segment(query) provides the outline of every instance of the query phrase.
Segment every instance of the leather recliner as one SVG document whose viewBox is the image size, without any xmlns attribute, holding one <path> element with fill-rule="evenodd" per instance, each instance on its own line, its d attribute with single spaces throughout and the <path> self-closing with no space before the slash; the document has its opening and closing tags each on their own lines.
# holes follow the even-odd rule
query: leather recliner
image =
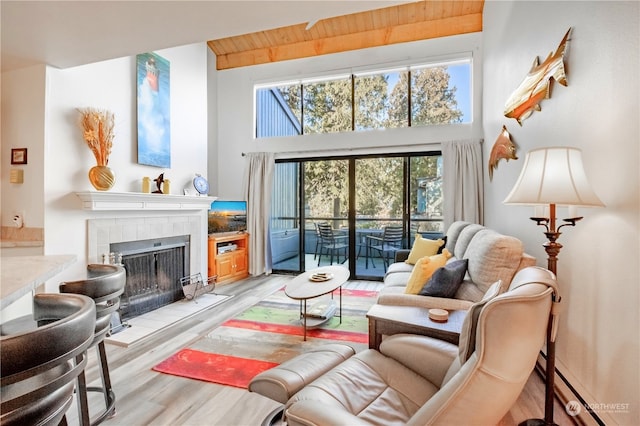
<svg viewBox="0 0 640 426">
<path fill-rule="evenodd" d="M 284 415 L 288 426 L 301 425 L 461 425 L 486 425 L 498 423 L 508 411 L 520 394 L 535 365 L 538 354 L 545 341 L 548 322 L 556 316 L 551 316 L 553 300 L 559 301 L 554 273 L 539 267 L 528 267 L 516 273 L 507 292 L 498 295 L 499 282 L 490 288 L 483 299 L 472 306 L 464 323 L 459 346 L 428 337 L 404 334 L 391 336 L 384 339 L 378 351 L 369 349 L 352 356 L 304 387 L 287 401 Z"/>
</svg>

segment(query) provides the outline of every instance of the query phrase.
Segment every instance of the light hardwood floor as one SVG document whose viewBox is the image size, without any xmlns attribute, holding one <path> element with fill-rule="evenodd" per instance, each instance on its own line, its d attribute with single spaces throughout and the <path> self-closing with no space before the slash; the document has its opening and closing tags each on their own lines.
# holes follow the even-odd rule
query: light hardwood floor
<svg viewBox="0 0 640 426">
<path fill-rule="evenodd" d="M 240 282 L 218 287 L 215 292 L 235 295 L 229 301 L 185 320 L 129 348 L 107 345 L 107 350 L 111 376 L 117 399 L 117 415 L 106 421 L 104 425 L 220 425 L 225 426 L 248 425 L 259 425 L 265 416 L 279 405 L 269 399 L 242 389 L 203 382 L 155 372 L 151 368 L 174 353 L 193 342 L 226 320 L 253 305 L 287 283 L 293 277 L 273 275 L 269 277 L 250 278 Z M 500 426 L 515 425 L 526 419 L 543 416 L 544 385 L 537 374 L 533 373 L 518 401 L 501 422 Z M 91 350 L 86 379 L 93 385 L 99 385 L 99 375 L 95 360 L 95 353 Z M 563 405 L 556 403 L 555 420 L 560 425 L 576 424 L 565 414 Z M 348 288 L 377 289 L 381 283 L 361 281 L 348 282 Z M 78 424 L 74 405 L 68 412 L 69 425 Z M 102 402 L 98 395 L 90 395 L 90 407 L 100 407 Z"/>
</svg>

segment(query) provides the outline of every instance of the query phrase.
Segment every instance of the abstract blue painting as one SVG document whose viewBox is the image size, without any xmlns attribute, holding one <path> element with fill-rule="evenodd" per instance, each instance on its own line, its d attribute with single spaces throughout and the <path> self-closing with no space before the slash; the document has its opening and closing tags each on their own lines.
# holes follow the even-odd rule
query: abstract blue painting
<svg viewBox="0 0 640 426">
<path fill-rule="evenodd" d="M 137 120 L 138 142 L 138 164 L 167 168 L 171 167 L 170 112 L 170 62 L 154 53 L 137 54 Z"/>
</svg>

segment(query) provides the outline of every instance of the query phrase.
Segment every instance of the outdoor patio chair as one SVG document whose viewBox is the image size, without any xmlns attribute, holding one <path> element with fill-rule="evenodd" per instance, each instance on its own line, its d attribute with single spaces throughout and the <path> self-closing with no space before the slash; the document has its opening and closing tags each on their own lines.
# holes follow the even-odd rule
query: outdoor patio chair
<svg viewBox="0 0 640 426">
<path fill-rule="evenodd" d="M 321 241 L 322 241 L 319 228 L 319 224 L 323 224 L 328 225 L 328 223 L 326 222 L 314 222 L 315 234 L 316 238 L 314 254 L 314 258 L 312 259 L 316 260 L 320 252 L 321 245 Z"/>
<path fill-rule="evenodd" d="M 396 251 L 402 249 L 403 237 L 403 229 L 402 225 L 390 225 L 385 227 L 382 236 L 367 236 L 367 247 L 366 266 L 368 269 L 368 263 L 370 258 L 373 266 L 375 269 L 375 265 L 373 255 L 373 251 L 377 252 L 382 259 L 384 264 L 385 273 L 389 264 L 389 259 L 393 259 Z"/>
<path fill-rule="evenodd" d="M 335 232 L 329 223 L 317 223 L 320 237 L 320 249 L 318 257 L 318 266 L 320 266 L 323 251 L 330 256 L 330 264 L 333 264 L 334 253 L 336 255 L 336 259 L 338 263 L 342 263 L 347 260 L 348 240 L 348 235 Z M 340 262 L 340 252 L 342 249 L 344 253 L 344 261 Z"/>
</svg>

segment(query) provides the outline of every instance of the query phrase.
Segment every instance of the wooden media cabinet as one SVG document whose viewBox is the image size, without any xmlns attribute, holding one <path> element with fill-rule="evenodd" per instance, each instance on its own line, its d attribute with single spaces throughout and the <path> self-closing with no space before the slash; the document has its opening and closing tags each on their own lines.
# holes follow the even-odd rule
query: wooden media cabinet
<svg viewBox="0 0 640 426">
<path fill-rule="evenodd" d="M 229 232 L 231 233 L 222 233 L 210 234 L 208 240 L 208 276 L 217 276 L 216 284 L 224 284 L 236 281 L 245 278 L 249 275 L 248 270 L 248 240 L 249 236 L 247 233 Z"/>
</svg>

